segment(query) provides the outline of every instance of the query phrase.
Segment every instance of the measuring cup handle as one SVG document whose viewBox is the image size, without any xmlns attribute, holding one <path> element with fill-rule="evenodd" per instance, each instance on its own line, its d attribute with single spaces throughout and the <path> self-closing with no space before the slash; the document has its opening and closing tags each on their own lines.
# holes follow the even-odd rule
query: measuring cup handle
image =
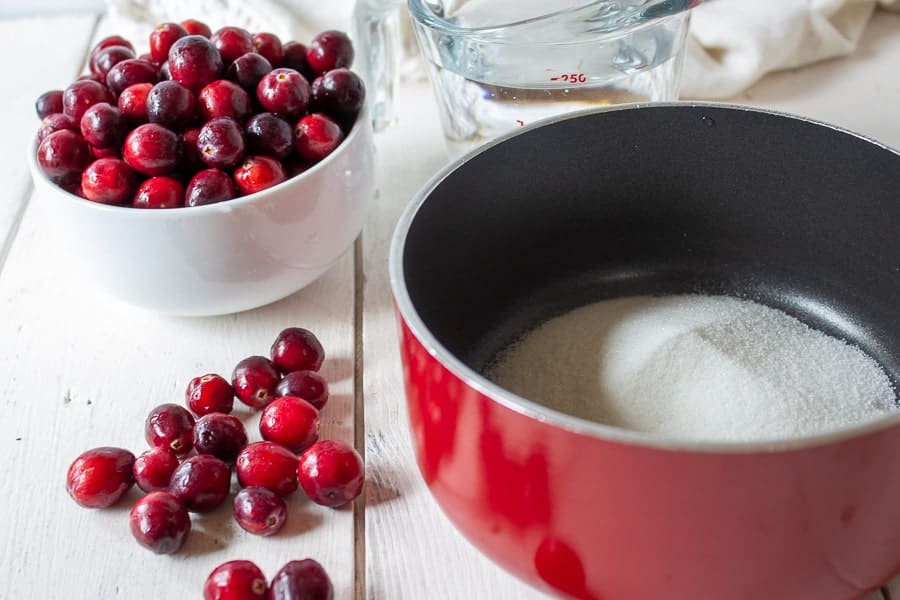
<svg viewBox="0 0 900 600">
<path fill-rule="evenodd" d="M 375 131 L 380 131 L 389 125 L 393 119 L 394 98 L 399 82 L 399 63 L 401 51 L 401 36 L 400 25 L 405 7 L 405 0 L 359 0 L 355 4 L 353 14 L 354 37 L 357 41 L 357 55 L 361 63 L 360 70 L 365 83 L 367 95 Z"/>
</svg>

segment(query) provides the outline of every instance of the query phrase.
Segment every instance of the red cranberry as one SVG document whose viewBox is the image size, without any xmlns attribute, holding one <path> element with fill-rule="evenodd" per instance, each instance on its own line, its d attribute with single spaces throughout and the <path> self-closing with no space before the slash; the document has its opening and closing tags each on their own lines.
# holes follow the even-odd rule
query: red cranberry
<svg viewBox="0 0 900 600">
<path fill-rule="evenodd" d="M 187 509 L 192 512 L 210 512 L 222 504 L 230 492 L 231 472 L 228 466 L 222 460 L 211 455 L 201 454 L 189 457 L 176 468 L 172 475 L 169 486 L 171 493 L 182 502 Z"/>
<path fill-rule="evenodd" d="M 145 439 L 150 446 L 164 446 L 170 448 L 179 455 L 188 453 L 192 447 L 192 430 L 194 423 L 194 417 L 183 407 L 177 404 L 167 403 L 158 406 L 151 411 L 145 421 Z"/>
<path fill-rule="evenodd" d="M 250 118 L 245 127 L 248 150 L 252 153 L 283 159 L 292 151 L 294 145 L 292 128 L 289 123 L 271 113 L 260 113 Z"/>
<path fill-rule="evenodd" d="M 104 38 L 95 45 L 90 54 L 94 54 L 98 53 L 104 49 L 113 46 L 123 46 L 132 50 L 133 52 L 134 48 L 131 42 L 118 35 L 112 35 Z"/>
<path fill-rule="evenodd" d="M 291 327 L 283 330 L 279 333 L 272 345 L 270 352 L 274 364 L 284 373 L 302 370 L 319 371 L 325 358 L 325 351 L 320 341 L 311 331 L 298 327 Z"/>
<path fill-rule="evenodd" d="M 188 32 L 180 25 L 175 23 L 162 23 L 154 28 L 150 35 L 149 42 L 150 54 L 152 58 L 156 63 L 161 64 L 167 60 L 169 51 L 174 42 L 183 37 L 187 36 Z"/>
<path fill-rule="evenodd" d="M 89 67 L 91 72 L 102 82 L 106 81 L 106 76 L 113 66 L 125 60 L 137 58 L 134 51 L 124 46 L 110 46 L 92 55 L 89 60 Z"/>
<path fill-rule="evenodd" d="M 254 51 L 254 47 L 250 33 L 244 29 L 237 27 L 230 26 L 228 27 L 223 27 L 216 31 L 211 38 L 211 42 L 220 52 L 223 60 L 226 64 L 230 63 L 243 54 Z"/>
<path fill-rule="evenodd" d="M 150 83 L 139 83 L 128 87 L 120 94 L 117 102 L 119 110 L 130 124 L 134 125 L 145 123 L 148 121 L 147 106 L 147 98 L 154 85 Z"/>
<path fill-rule="evenodd" d="M 80 122 L 80 129 L 83 136 L 88 143 L 97 148 L 110 148 L 119 146 L 127 133 L 125 118 L 117 108 L 110 104 L 104 102 L 95 104 L 85 111 Z"/>
<path fill-rule="evenodd" d="M 295 118 L 305 112 L 308 106 L 310 98 L 310 87 L 303 75 L 292 69 L 279 68 L 273 70 L 261 78 L 257 87 L 256 94 L 261 105 L 267 111 L 276 113 L 285 118 Z"/>
<path fill-rule="evenodd" d="M 172 494 L 166 491 L 152 491 L 135 503 L 130 512 L 129 524 L 133 536 L 141 545 L 158 554 L 171 554 L 176 552 L 182 547 L 191 527 L 191 521 L 188 512 L 181 502 Z"/>
<path fill-rule="evenodd" d="M 123 157 L 130 166 L 141 174 L 152 176 L 161 175 L 171 172 L 178 163 L 180 151 L 180 141 L 178 135 L 159 124 L 149 123 L 138 126 L 126 136 L 123 148 Z"/>
<path fill-rule="evenodd" d="M 298 478 L 300 485 L 313 502 L 330 507 L 338 507 L 351 501 L 360 495 L 365 479 L 365 471 L 363 461 L 354 448 L 339 440 L 323 440 L 315 443 L 304 452 L 299 461 Z"/>
<path fill-rule="evenodd" d="M 233 512 L 236 522 L 245 530 L 253 534 L 267 536 L 277 533 L 284 525 L 287 515 L 287 509 L 285 501 L 279 496 L 267 488 L 252 486 L 243 488 L 235 495 L 233 506 Z"/>
<path fill-rule="evenodd" d="M 43 139 L 38 147 L 37 154 L 38 161 L 45 175 L 52 181 L 58 184 L 70 184 L 78 181 L 84 168 L 91 162 L 92 158 L 89 146 L 80 134 L 67 129 L 62 129 L 52 133 Z"/>
<path fill-rule="evenodd" d="M 261 441 L 249 444 L 243 448 L 237 456 L 235 466 L 239 482 L 242 487 L 257 486 L 264 487 L 281 496 L 289 495 L 298 488 L 297 469 L 298 463 L 297 458 L 293 453 L 283 446 L 269 441 Z"/>
<path fill-rule="evenodd" d="M 241 449 L 247 445 L 248 439 L 243 423 L 237 418 L 231 415 L 220 413 L 210 413 L 199 418 L 194 426 L 193 435 L 194 448 L 200 454 L 207 454 L 212 455 L 227 463 L 233 462 Z"/>
<path fill-rule="evenodd" d="M 306 370 L 301 370 L 289 373 L 281 380 L 276 388 L 276 395 L 281 396 L 287 396 L 301 398 L 321 411 L 329 399 L 329 392 L 326 380 L 320 374 Z"/>
<path fill-rule="evenodd" d="M 159 209 L 178 208 L 184 206 L 184 185 L 176 179 L 166 176 L 154 176 L 143 181 L 139 186 L 133 197 L 132 206 L 136 208 L 151 209 Z"/>
<path fill-rule="evenodd" d="M 244 156 L 245 150 L 245 142 L 240 125 L 232 119 L 227 117 L 219 117 L 209 121 L 201 128 L 197 142 L 197 145 L 201 160 L 210 167 L 226 169 L 236 166 Z"/>
<path fill-rule="evenodd" d="M 306 57 L 307 47 L 302 43 L 295 41 L 290 41 L 283 44 L 282 48 L 283 56 L 281 67 L 296 70 L 302 74 L 309 80 L 314 79 L 315 75 L 309 67 Z"/>
<path fill-rule="evenodd" d="M 51 90 L 40 95 L 35 102 L 35 109 L 39 119 L 43 119 L 50 115 L 63 112 L 63 90 Z"/>
<path fill-rule="evenodd" d="M 121 158 L 120 152 L 118 147 L 104 148 L 97 148 L 92 146 L 90 147 L 92 155 L 95 159 L 106 158 Z"/>
<path fill-rule="evenodd" d="M 230 176 L 226 173 L 218 169 L 206 169 L 196 173 L 187 186 L 185 197 L 186 206 L 197 206 L 216 203 L 236 198 L 236 192 L 234 184 Z"/>
<path fill-rule="evenodd" d="M 351 71 L 345 68 L 338 68 L 329 71 L 315 79 L 311 86 L 311 111 L 326 113 L 345 122 L 352 123 L 363 106 L 365 91 L 362 79 Z"/>
<path fill-rule="evenodd" d="M 263 32 L 254 34 L 251 39 L 255 52 L 266 58 L 273 67 L 277 67 L 281 65 L 284 55 L 281 41 L 275 34 Z"/>
<path fill-rule="evenodd" d="M 264 575 L 258 566 L 247 560 L 232 560 L 218 566 L 209 574 L 204 585 L 203 600 L 266 600 L 268 589 Z"/>
<path fill-rule="evenodd" d="M 126 203 L 130 200 L 135 184 L 135 175 L 133 171 L 123 160 L 113 157 L 104 157 L 94 161 L 82 172 L 81 185 L 85 198 L 92 201 L 104 204 L 120 205 Z"/>
<path fill-rule="evenodd" d="M 173 80 L 169 66 L 169 62 L 165 61 L 160 65 L 159 70 L 159 77 L 160 81 L 167 80 Z"/>
<path fill-rule="evenodd" d="M 240 361 L 235 367 L 232 374 L 232 385 L 239 400 L 252 408 L 262 408 L 275 399 L 274 391 L 280 379 L 280 375 L 275 365 L 267 358 L 260 356 L 251 356 Z"/>
<path fill-rule="evenodd" d="M 205 375 L 193 378 L 188 384 L 186 392 L 186 402 L 191 411 L 200 416 L 216 412 L 227 414 L 233 410 L 234 391 L 229 382 L 219 375 L 215 374 L 205 374 Z"/>
<path fill-rule="evenodd" d="M 235 82 L 248 92 L 255 95 L 257 86 L 261 78 L 272 70 L 272 66 L 266 58 L 256 53 L 248 53 L 239 57 L 233 62 L 229 66 L 226 72 L 226 77 L 230 80 Z"/>
<path fill-rule="evenodd" d="M 158 79 L 157 69 L 150 62 L 139 59 L 128 59 L 120 62 L 113 66 L 107 74 L 106 79 L 107 86 L 111 92 L 117 96 L 129 86 L 139 83 L 156 83 Z"/>
<path fill-rule="evenodd" d="M 113 447 L 99 447 L 84 452 L 71 464 L 67 472 L 66 487 L 69 494 L 79 505 L 89 508 L 106 508 L 117 502 L 134 483 L 132 468 L 135 458 L 133 454 L 127 450 Z"/>
<path fill-rule="evenodd" d="M 247 195 L 261 191 L 278 184 L 287 179 L 284 170 L 280 162 L 273 158 L 265 156 L 249 156 L 234 170 L 234 181 L 242 194 Z"/>
<path fill-rule="evenodd" d="M 279 397 L 263 409 L 259 424 L 259 428 L 262 438 L 282 445 L 296 453 L 300 453 L 317 441 L 319 432 L 319 411 L 305 400 L 295 397 Z"/>
<path fill-rule="evenodd" d="M 200 128 L 196 127 L 185 130 L 180 137 L 181 141 L 182 157 L 180 169 L 183 173 L 193 173 L 206 167 L 200 156 L 199 150 L 197 146 L 197 142 L 199 138 Z"/>
<path fill-rule="evenodd" d="M 167 489 L 173 472 L 179 465 L 178 457 L 172 450 L 163 446 L 148 449 L 136 458 L 133 467 L 133 474 L 136 484 L 145 492 L 149 492 Z"/>
<path fill-rule="evenodd" d="M 148 118 L 151 123 L 158 123 L 174 130 L 179 130 L 189 126 L 196 120 L 197 112 L 197 101 L 192 92 L 176 81 L 162 81 L 153 86 L 147 96 L 146 105 L 146 110 Z"/>
<path fill-rule="evenodd" d="M 242 124 L 252 113 L 252 106 L 250 97 L 245 90 L 236 83 L 226 80 L 218 80 L 209 84 L 202 89 L 198 96 L 200 111 L 204 121 L 220 117 L 230 117 Z"/>
<path fill-rule="evenodd" d="M 95 81 L 86 79 L 73 82 L 63 93 L 63 113 L 76 123 L 80 123 L 81 118 L 86 110 L 94 104 L 102 102 L 113 103 L 115 99 L 105 85 Z"/>
<path fill-rule="evenodd" d="M 332 582 L 321 564 L 312 559 L 287 562 L 276 574 L 271 581 L 269 600 L 333 600 L 334 594 Z"/>
<path fill-rule="evenodd" d="M 210 38 L 212 34 L 212 32 L 209 26 L 202 22 L 194 19 L 189 19 L 181 22 L 181 26 L 187 31 L 189 35 L 197 35 Z"/>
<path fill-rule="evenodd" d="M 327 116 L 321 113 L 314 113 L 305 116 L 298 121 L 294 129 L 295 147 L 299 155 L 311 161 L 317 161 L 323 159 L 336 149 L 344 139 L 344 135 L 339 124 Z"/>
<path fill-rule="evenodd" d="M 210 40 L 199 35 L 190 35 L 178 39 L 170 48 L 168 58 L 168 67 L 172 80 L 179 82 L 193 92 L 197 93 L 206 85 L 219 78 L 224 69 L 222 56 Z"/>
<path fill-rule="evenodd" d="M 38 143 L 42 142 L 44 138 L 56 131 L 65 129 L 75 132 L 79 132 L 79 127 L 68 117 L 61 113 L 55 113 L 43 118 L 39 127 L 37 137 Z"/>
<path fill-rule="evenodd" d="M 350 67 L 354 58 L 354 50 L 351 40 L 345 33 L 331 30 L 320 33 L 312 39 L 307 50 L 307 61 L 312 71 L 319 75 L 335 68 Z"/>
</svg>

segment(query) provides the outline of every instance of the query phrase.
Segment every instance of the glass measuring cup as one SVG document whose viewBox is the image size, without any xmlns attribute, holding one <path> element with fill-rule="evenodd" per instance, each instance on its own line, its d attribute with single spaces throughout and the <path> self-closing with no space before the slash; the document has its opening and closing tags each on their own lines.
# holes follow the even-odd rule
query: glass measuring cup
<svg viewBox="0 0 900 600">
<path fill-rule="evenodd" d="M 593 106 L 646 101 L 669 101 L 677 99 L 690 11 L 701 0 L 408 0 L 408 13 L 432 83 L 447 143 L 453 155 L 535 120 Z M 384 127 L 391 121 L 398 62 L 403 51 L 405 17 L 402 0 L 358 0 L 354 13 L 355 34 L 361 42 L 364 75 L 372 102 L 376 128 Z"/>
</svg>

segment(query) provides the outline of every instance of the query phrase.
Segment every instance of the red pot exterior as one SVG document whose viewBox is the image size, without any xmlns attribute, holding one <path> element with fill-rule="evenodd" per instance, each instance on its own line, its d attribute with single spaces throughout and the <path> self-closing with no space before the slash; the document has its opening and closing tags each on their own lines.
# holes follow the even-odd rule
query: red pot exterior
<svg viewBox="0 0 900 600">
<path fill-rule="evenodd" d="M 401 315 L 401 351 L 410 422 L 419 468 L 431 492 L 448 517 L 472 543 L 500 565 L 534 585 L 565 596 L 599 600 L 683 600 L 726 599 L 847 600 L 879 586 L 900 571 L 900 425 L 822 445 L 762 452 L 677 450 L 647 447 L 575 432 L 513 410 L 474 389 L 440 362 L 410 330 Z"/>
</svg>

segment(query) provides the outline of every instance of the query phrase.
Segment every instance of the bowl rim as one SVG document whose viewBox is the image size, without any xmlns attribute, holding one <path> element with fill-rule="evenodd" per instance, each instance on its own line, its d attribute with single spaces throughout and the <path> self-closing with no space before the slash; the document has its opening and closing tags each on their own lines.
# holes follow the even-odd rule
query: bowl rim
<svg viewBox="0 0 900 600">
<path fill-rule="evenodd" d="M 875 434 L 891 428 L 900 428 L 900 408 L 894 413 L 820 433 L 786 438 L 736 441 L 681 438 L 663 434 L 634 431 L 584 419 L 550 408 L 509 391 L 491 381 L 464 363 L 446 348 L 427 327 L 415 308 L 405 283 L 403 256 L 407 234 L 413 221 L 432 191 L 450 175 L 476 156 L 510 139 L 548 125 L 581 117 L 617 111 L 650 110 L 658 108 L 721 109 L 759 113 L 775 117 L 801 121 L 866 141 L 900 156 L 900 151 L 873 138 L 827 122 L 791 113 L 724 102 L 674 101 L 670 102 L 632 103 L 577 111 L 540 120 L 496 138 L 447 163 L 418 190 L 399 217 L 391 239 L 388 257 L 389 282 L 398 312 L 403 322 L 431 356 L 478 393 L 510 410 L 553 427 L 601 440 L 662 450 L 734 454 L 767 453 L 800 450 L 847 441 L 852 438 Z M 894 388 L 895 398 L 900 391 Z"/>
</svg>

